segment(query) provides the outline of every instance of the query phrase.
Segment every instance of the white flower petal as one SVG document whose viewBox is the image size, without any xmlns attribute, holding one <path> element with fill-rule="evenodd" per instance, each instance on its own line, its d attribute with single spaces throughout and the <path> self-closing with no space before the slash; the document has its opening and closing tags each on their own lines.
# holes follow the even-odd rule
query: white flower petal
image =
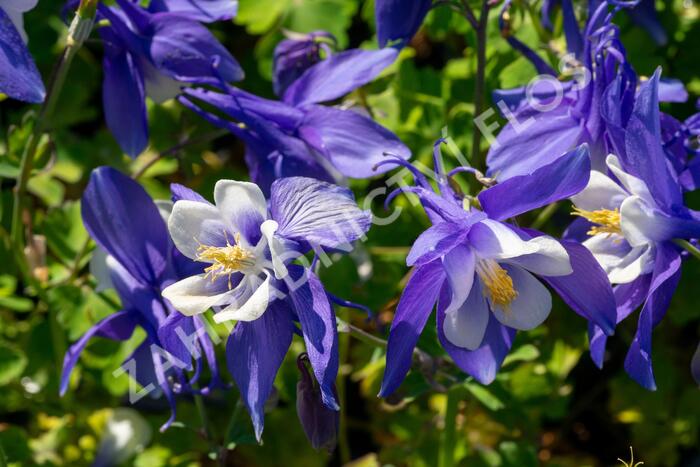
<svg viewBox="0 0 700 467">
<path fill-rule="evenodd" d="M 114 286 L 111 279 L 111 270 L 109 264 L 110 261 L 116 261 L 105 251 L 102 248 L 98 247 L 93 252 L 89 265 L 90 272 L 95 278 L 98 286 L 95 288 L 95 292 L 101 292 L 105 290 L 113 288 Z"/>
<path fill-rule="evenodd" d="M 505 309 L 491 305 L 494 316 L 504 325 L 517 330 L 530 330 L 541 324 L 549 315 L 552 303 L 550 293 L 544 285 L 530 273 L 517 266 L 503 265 L 512 279 L 515 290 L 518 294 L 515 300 Z"/>
<path fill-rule="evenodd" d="M 472 227 L 468 237 L 470 242 L 481 258 L 497 259 L 501 259 L 517 257 L 523 255 L 537 253 L 540 247 L 538 242 L 526 241 L 522 239 L 511 229 L 503 223 L 489 219 L 485 219 Z"/>
<path fill-rule="evenodd" d="M 284 246 L 280 240 L 274 236 L 279 226 L 277 222 L 273 220 L 267 220 L 261 225 L 260 229 L 270 250 L 275 276 L 278 279 L 282 279 L 289 274 L 284 262 L 285 259 L 290 260 L 293 256 L 289 256 Z"/>
<path fill-rule="evenodd" d="M 251 277 L 251 281 L 248 286 L 254 290 L 252 294 L 241 306 L 239 299 L 214 315 L 214 321 L 220 323 L 231 320 L 242 321 L 253 321 L 259 318 L 267 309 L 273 294 L 273 289 L 271 285 L 270 276 L 267 276 L 261 284 L 258 277 Z"/>
<path fill-rule="evenodd" d="M 168 220 L 168 229 L 177 249 L 186 256 L 192 259 L 197 258 L 197 251 L 200 245 L 215 246 L 225 246 L 226 242 L 224 233 L 226 229 L 224 224 L 221 220 L 219 210 L 207 203 L 185 200 L 175 202 L 171 215 Z"/>
<path fill-rule="evenodd" d="M 170 301 L 174 308 L 183 314 L 189 316 L 200 314 L 206 311 L 210 308 L 227 302 L 227 300 L 235 294 L 236 290 L 228 290 L 225 279 L 213 282 L 203 274 L 192 276 L 175 283 L 165 288 L 162 293 L 162 296 Z"/>
<path fill-rule="evenodd" d="M 459 347 L 469 350 L 474 350 L 480 347 L 487 329 L 489 318 L 489 308 L 481 289 L 480 281 L 476 279 L 467 298 L 460 307 L 453 311 L 446 312 L 443 328 L 446 338 L 453 344 Z"/>
<path fill-rule="evenodd" d="M 666 218 L 658 211 L 649 206 L 640 196 L 632 196 L 625 200 L 620 208 L 621 228 L 626 239 L 633 246 L 641 246 L 652 242 L 660 236 L 663 236 L 663 229 Z"/>
<path fill-rule="evenodd" d="M 451 303 L 444 312 L 448 315 L 462 306 L 467 299 L 473 286 L 475 274 L 476 257 L 469 247 L 463 246 L 458 246 L 445 255 L 442 261 L 449 282 L 452 295 Z"/>
<path fill-rule="evenodd" d="M 587 186 L 579 193 L 570 198 L 574 205 L 580 209 L 590 211 L 594 211 L 603 209 L 612 210 L 616 209 L 629 194 L 615 182 L 603 173 L 596 171 L 592 171 Z"/>
<path fill-rule="evenodd" d="M 229 180 L 221 180 L 216 183 L 214 194 L 215 203 L 221 214 L 223 220 L 236 232 L 248 233 L 248 229 L 252 228 L 252 224 L 258 223 L 254 226 L 257 230 L 260 224 L 267 218 L 267 204 L 264 195 L 258 186 L 254 183 Z"/>
<path fill-rule="evenodd" d="M 506 260 L 507 263 L 515 264 L 524 268 L 536 274 L 547 276 L 565 276 L 571 274 L 573 271 L 567 251 L 559 241 L 547 236 L 540 236 L 532 239 L 527 243 L 537 245 L 538 250 L 537 253 L 530 254 L 517 257 Z"/>
<path fill-rule="evenodd" d="M 654 206 L 655 203 L 651 195 L 645 182 L 638 178 L 623 171 L 619 160 L 615 155 L 611 154 L 606 159 L 606 163 L 609 169 L 626 189 L 631 194 L 639 196 Z"/>
<path fill-rule="evenodd" d="M 608 278 L 612 284 L 619 284 L 630 283 L 642 275 L 652 271 L 654 262 L 655 250 L 651 244 L 634 248 L 617 264 L 608 271 Z"/>
</svg>

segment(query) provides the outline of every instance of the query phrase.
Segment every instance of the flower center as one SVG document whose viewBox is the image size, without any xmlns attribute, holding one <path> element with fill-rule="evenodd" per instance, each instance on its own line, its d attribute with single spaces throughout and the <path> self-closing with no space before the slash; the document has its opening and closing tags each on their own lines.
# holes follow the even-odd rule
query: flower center
<svg viewBox="0 0 700 467">
<path fill-rule="evenodd" d="M 231 288 L 231 275 L 237 272 L 241 272 L 256 265 L 256 258 L 252 252 L 240 246 L 240 232 L 234 235 L 235 244 L 231 245 L 225 232 L 226 242 L 226 246 L 221 247 L 209 246 L 200 244 L 197 250 L 196 261 L 208 262 L 213 263 L 205 269 L 205 277 L 211 277 L 212 282 L 222 276 L 228 276 L 229 284 L 229 288 Z"/>
<path fill-rule="evenodd" d="M 511 303 L 517 298 L 518 294 L 514 287 L 513 282 L 507 271 L 492 259 L 484 259 L 477 262 L 476 270 L 484 286 L 484 291 L 488 296 L 490 302 L 494 305 L 504 309 L 508 309 Z"/>
<path fill-rule="evenodd" d="M 573 215 L 585 218 L 595 225 L 586 233 L 591 236 L 603 233 L 608 234 L 621 234 L 621 228 L 620 224 L 621 220 L 619 209 L 611 210 L 604 209 L 592 211 L 587 211 L 574 207 Z"/>
</svg>

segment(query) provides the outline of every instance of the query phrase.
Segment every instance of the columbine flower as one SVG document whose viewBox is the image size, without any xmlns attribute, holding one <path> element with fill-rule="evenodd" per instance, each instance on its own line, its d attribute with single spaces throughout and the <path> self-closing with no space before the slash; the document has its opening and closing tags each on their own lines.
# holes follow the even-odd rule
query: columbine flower
<svg viewBox="0 0 700 467">
<path fill-rule="evenodd" d="M 431 0 L 376 0 L 375 5 L 375 12 L 377 35 L 380 47 L 384 47 L 388 44 L 394 45 L 393 43 L 399 47 L 403 47 L 411 40 L 418 30 L 432 5 Z"/>
<path fill-rule="evenodd" d="M 252 183 L 224 180 L 217 182 L 214 193 L 215 205 L 202 201 L 179 201 L 175 203 L 168 224 L 175 245 L 186 256 L 203 264 L 200 274 L 176 283 L 164 290 L 163 295 L 184 315 L 195 315 L 213 307 L 219 311 L 213 316 L 216 322 L 238 320 L 227 346 L 229 368 L 242 394 L 253 421 L 258 441 L 262 434 L 264 405 L 270 393 L 276 373 L 286 354 L 296 328 L 294 321 L 299 321 L 313 369 L 320 386 L 323 403 L 333 411 L 338 408 L 333 388 L 338 368 L 337 332 L 334 312 L 322 284 L 313 271 L 291 262 L 314 248 L 345 249 L 367 231 L 371 222 L 371 215 L 357 207 L 349 190 L 309 178 L 293 177 L 279 180 L 272 184 L 269 208 L 261 189 Z"/>
<path fill-rule="evenodd" d="M 82 199 L 82 214 L 85 227 L 96 242 L 106 258 L 108 286 L 116 289 L 121 299 L 123 310 L 108 316 L 96 324 L 69 348 L 65 356 L 60 386 L 61 395 L 67 391 L 71 372 L 91 338 L 100 337 L 118 341 L 128 340 L 137 326 L 143 328 L 147 337 L 127 360 L 135 363 L 129 372 L 143 387 L 160 388 L 150 396 L 165 396 L 171 408 L 171 417 L 162 427 L 166 428 L 175 420 L 175 393 L 196 391 L 193 386 L 197 381 L 204 358 L 212 376 L 209 386 L 201 391 L 206 393 L 221 384 L 212 344 L 199 317 L 188 318 L 177 312 L 159 295 L 162 289 L 174 281 L 191 275 L 195 265 L 177 252 L 169 239 L 166 224 L 159 209 L 139 184 L 114 169 L 105 167 L 94 170 Z M 178 200 L 181 196 L 194 197 L 184 187 L 176 187 Z M 184 332 L 193 342 L 184 342 L 180 336 Z M 183 370 L 194 370 L 194 375 L 189 379 Z M 193 344 L 198 350 L 195 356 L 191 351 Z"/>
<path fill-rule="evenodd" d="M 201 15 L 189 16 L 190 9 L 182 7 L 182 2 L 155 2 L 153 13 L 128 0 L 117 0 L 118 8 L 98 3 L 98 12 L 100 17 L 109 21 L 109 25 L 98 28 L 105 45 L 103 96 L 105 116 L 107 124 L 122 148 L 130 157 L 137 157 L 148 145 L 148 125 L 145 100 L 146 95 L 158 103 L 176 97 L 184 83 L 218 81 L 211 70 L 211 63 L 215 58 L 219 64 L 218 76 L 227 81 L 236 81 L 243 78 L 242 69 L 230 54 L 205 27 L 196 21 Z M 170 13 L 164 5 L 169 5 L 176 12 Z M 235 3 L 229 3 L 230 7 L 235 8 Z"/>
<path fill-rule="evenodd" d="M 0 94 L 4 94 L 14 99 L 32 103 L 39 103 L 44 100 L 46 92 L 40 75 L 26 45 L 27 37 L 23 25 L 23 14 L 37 6 L 37 0 L 0 0 Z"/>
<path fill-rule="evenodd" d="M 634 108 L 622 131 L 616 133 L 613 142 L 620 156 L 611 155 L 606 159 L 610 175 L 594 171 L 585 190 L 573 197 L 576 215 L 582 218 L 569 229 L 569 236 L 582 238 L 576 233 L 586 233 L 589 238 L 582 242 L 593 254 L 606 271 L 611 282 L 618 285 L 615 291 L 618 303 L 617 322 L 621 321 L 643 303 L 637 333 L 625 359 L 625 367 L 628 373 L 643 386 L 649 389 L 656 388 L 651 361 L 651 332 L 666 312 L 680 277 L 681 254 L 673 239 L 692 239 L 700 237 L 700 222 L 698 214 L 684 207 L 681 187 L 662 149 L 658 105 L 658 86 L 660 74 L 658 70 L 653 77 L 641 86 Z M 602 365 L 606 339 L 594 325 L 591 329 L 591 353 L 596 364 Z"/>
<path fill-rule="evenodd" d="M 397 154 L 404 158 L 410 158 L 410 150 L 391 132 L 361 113 L 352 109 L 319 105 L 339 98 L 370 81 L 395 60 L 398 52 L 394 49 L 370 50 L 353 49 L 334 54 L 309 67 L 285 89 L 280 102 L 264 99 L 222 83 L 218 85 L 223 93 L 196 88 L 186 89 L 181 102 L 214 124 L 227 129 L 246 142 L 246 162 L 250 170 L 251 178 L 267 194 L 272 183 L 278 178 L 294 176 L 305 176 L 327 181 L 339 181 L 342 177 L 367 178 L 376 175 L 373 166 L 382 159 L 385 152 Z M 199 100 L 214 107 L 239 123 L 232 122 L 204 110 L 198 105 Z"/>
<path fill-rule="evenodd" d="M 386 371 L 380 395 L 386 396 L 396 389 L 410 367 L 413 348 L 436 302 L 438 336 L 442 345 L 459 367 L 482 383 L 490 384 L 509 350 L 516 331 L 532 329 L 543 322 L 551 311 L 551 296 L 541 281 L 549 283 L 576 312 L 598 323 L 612 334 L 614 319 L 614 296 L 604 273 L 587 250 L 573 242 L 561 242 L 535 231 L 526 231 L 508 224 L 504 220 L 568 196 L 581 190 L 587 182 L 590 165 L 588 152 L 585 146 L 526 176 L 512 178 L 483 191 L 478 197 L 482 210 L 463 206 L 465 202 L 453 192 L 443 172 L 439 176 L 440 195 L 435 194 L 421 175 L 414 171 L 418 186 L 408 189 L 419 196 L 433 224 L 416 241 L 407 258 L 407 265 L 415 267 L 398 305 L 389 336 Z M 436 159 L 435 166 L 441 172 L 442 162 Z"/>
</svg>

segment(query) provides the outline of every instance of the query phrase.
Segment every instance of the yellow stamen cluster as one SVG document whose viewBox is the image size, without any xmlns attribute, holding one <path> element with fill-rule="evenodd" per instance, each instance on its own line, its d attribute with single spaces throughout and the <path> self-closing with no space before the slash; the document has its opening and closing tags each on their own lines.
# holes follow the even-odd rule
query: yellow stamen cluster
<svg viewBox="0 0 700 467">
<path fill-rule="evenodd" d="M 492 305 L 508 310 L 511 303 L 517 298 L 518 294 L 514 287 L 512 279 L 506 270 L 499 265 L 496 261 L 490 259 L 488 260 L 480 260 L 477 264 L 476 269 L 485 289 L 484 291 L 487 295 Z"/>
<path fill-rule="evenodd" d="M 226 235 L 226 246 L 221 247 L 209 246 L 200 244 L 197 250 L 196 261 L 208 262 L 213 263 L 205 269 L 205 277 L 211 277 L 212 282 L 223 276 L 228 276 L 229 288 L 231 288 L 231 275 L 244 270 L 255 265 L 255 256 L 248 250 L 240 246 L 240 233 L 236 233 L 234 237 L 235 244 L 231 245 Z"/>
<path fill-rule="evenodd" d="M 601 233 L 608 234 L 621 234 L 621 228 L 620 224 L 621 220 L 619 209 L 612 210 L 604 209 L 589 211 L 584 210 L 574 207 L 573 215 L 585 218 L 595 225 L 586 233 L 590 236 L 596 235 Z"/>
</svg>

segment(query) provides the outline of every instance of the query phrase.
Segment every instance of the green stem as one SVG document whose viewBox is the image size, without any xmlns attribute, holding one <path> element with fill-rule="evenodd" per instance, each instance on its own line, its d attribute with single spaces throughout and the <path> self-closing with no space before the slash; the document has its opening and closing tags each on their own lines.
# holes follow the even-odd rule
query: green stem
<svg viewBox="0 0 700 467">
<path fill-rule="evenodd" d="M 460 387 L 451 388 L 447 393 L 447 398 L 444 422 L 444 429 L 441 436 L 438 463 L 439 467 L 450 467 L 454 466 L 455 457 L 456 431 L 457 426 L 458 405 L 463 393 Z"/>
<path fill-rule="evenodd" d="M 42 135 L 59 97 L 73 58 L 91 32 L 94 19 L 94 11 L 92 16 L 81 16 L 80 8 L 71 23 L 66 46 L 55 67 L 50 79 L 46 98 L 34 123 L 34 127 L 23 152 L 20 164 L 20 171 L 14 193 L 14 200 L 11 231 L 11 237 L 16 249 L 22 251 L 25 243 L 22 233 L 22 203 Z"/>
<path fill-rule="evenodd" d="M 700 260 L 700 249 L 699 249 L 695 246 L 686 240 L 679 239 L 675 239 L 674 242 L 675 243 L 687 251 L 696 258 Z"/>
<path fill-rule="evenodd" d="M 474 116 L 475 118 L 482 114 L 484 110 L 485 76 L 486 66 L 486 55 L 487 29 L 489 13 L 490 9 L 488 0 L 483 0 L 481 12 L 475 32 L 476 32 L 477 72 L 474 93 Z M 478 169 L 484 171 L 486 162 L 482 160 L 480 147 L 481 143 L 481 132 L 476 126 L 473 130 L 472 147 L 472 166 Z M 471 21 L 467 13 L 467 19 Z"/>
<path fill-rule="evenodd" d="M 213 443 L 215 440 L 215 435 L 212 428 L 206 409 L 203 399 L 201 394 L 194 394 L 193 398 L 201 421 L 203 430 L 207 440 Z"/>
<path fill-rule="evenodd" d="M 554 203 L 550 204 L 541 211 L 531 226 L 532 229 L 538 229 L 542 227 L 551 217 L 556 211 L 558 207 L 558 203 Z"/>
</svg>

